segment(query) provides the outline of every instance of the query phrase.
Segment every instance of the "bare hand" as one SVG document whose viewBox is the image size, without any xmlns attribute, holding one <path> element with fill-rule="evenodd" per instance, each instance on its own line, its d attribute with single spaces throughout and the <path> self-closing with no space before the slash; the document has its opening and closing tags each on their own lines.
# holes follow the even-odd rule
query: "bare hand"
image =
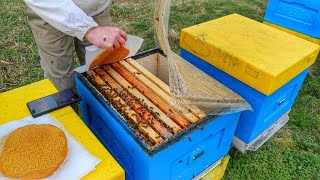
<svg viewBox="0 0 320 180">
<path fill-rule="evenodd" d="M 127 40 L 127 34 L 122 30 L 116 27 L 112 27 L 105 26 L 101 27 L 97 27 L 90 30 L 86 33 L 85 38 L 91 43 L 96 46 L 100 48 L 108 49 L 113 48 L 120 48 L 121 45 L 124 45 Z"/>
</svg>

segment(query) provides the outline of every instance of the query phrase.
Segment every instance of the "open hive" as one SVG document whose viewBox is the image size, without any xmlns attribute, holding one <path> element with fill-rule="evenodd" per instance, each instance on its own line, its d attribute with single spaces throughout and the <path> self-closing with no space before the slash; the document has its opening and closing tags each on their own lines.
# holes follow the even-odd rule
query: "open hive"
<svg viewBox="0 0 320 180">
<path fill-rule="evenodd" d="M 196 107 L 190 106 L 179 107 L 179 109 L 186 109 L 188 113 L 180 114 L 176 109 L 170 108 L 169 104 L 170 98 L 170 89 L 168 85 L 168 73 L 166 61 L 164 61 L 165 57 L 159 53 L 154 53 L 153 55 L 140 58 L 135 60 L 130 58 L 110 65 L 106 65 L 90 70 L 84 74 L 86 78 L 115 111 L 119 114 L 126 123 L 145 144 L 147 148 L 151 150 L 168 140 L 181 133 L 189 127 L 194 126 L 201 120 L 206 117 L 206 114 Z"/>
<path fill-rule="evenodd" d="M 77 89 L 82 99 L 81 103 L 82 119 L 125 170 L 127 179 L 142 179 L 151 180 L 174 179 L 191 179 L 202 172 L 227 154 L 240 116 L 240 112 L 215 116 L 207 115 L 196 107 L 188 105 L 174 106 L 176 109 L 170 107 L 169 68 L 168 59 L 158 49 L 144 52 L 133 57 L 112 65 L 101 66 L 82 74 L 76 76 Z M 182 110 L 183 114 L 179 114 L 177 109 Z"/>
</svg>

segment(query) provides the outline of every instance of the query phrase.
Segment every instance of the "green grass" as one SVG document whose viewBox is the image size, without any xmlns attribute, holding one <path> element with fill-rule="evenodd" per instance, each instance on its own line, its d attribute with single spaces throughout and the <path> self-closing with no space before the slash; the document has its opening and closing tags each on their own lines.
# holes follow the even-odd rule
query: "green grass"
<svg viewBox="0 0 320 180">
<path fill-rule="evenodd" d="M 320 61 L 318 59 L 316 64 L 312 67 L 312 71 L 308 75 L 290 114 L 290 119 L 288 124 L 282 129 L 270 140 L 256 152 L 250 152 L 242 154 L 233 149 L 230 151 L 231 159 L 225 175 L 225 179 L 320 179 L 320 77 Z M 19 0 L 0 0 L 0 92 L 2 92 L 28 84 L 43 79 L 43 74 L 39 62 L 39 56 L 30 29 L 26 20 L 25 8 L 23 2 Z M 258 21 L 262 21 L 267 4 L 267 0 L 173 0 L 173 4 L 170 21 L 169 40 L 174 51 L 178 52 L 179 48 L 179 33 L 182 28 L 234 13 L 238 13 Z M 148 50 L 155 46 L 154 40 L 152 19 L 153 15 L 153 4 L 154 0 L 145 1 L 135 0 L 119 0 L 114 3 L 111 10 L 111 14 L 114 24 L 121 27 L 129 33 L 145 38 L 142 50 Z"/>
</svg>

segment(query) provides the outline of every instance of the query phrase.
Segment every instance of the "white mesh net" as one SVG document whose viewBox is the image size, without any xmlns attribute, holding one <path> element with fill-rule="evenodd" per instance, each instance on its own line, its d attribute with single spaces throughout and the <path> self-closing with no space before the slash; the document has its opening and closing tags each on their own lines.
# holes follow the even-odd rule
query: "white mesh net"
<svg viewBox="0 0 320 180">
<path fill-rule="evenodd" d="M 170 12 L 171 0 L 156 0 L 156 8 L 154 18 L 155 28 L 157 40 L 164 53 L 167 57 L 169 65 L 169 82 L 171 93 L 170 105 L 175 109 L 179 109 L 181 113 L 189 113 L 185 112 L 190 108 L 183 108 L 187 106 L 192 107 L 196 106 L 201 110 L 208 115 L 217 115 L 231 113 L 246 110 L 251 110 L 251 106 L 240 96 L 229 89 L 225 86 L 191 64 L 178 55 L 171 51 L 168 39 L 168 23 Z"/>
</svg>

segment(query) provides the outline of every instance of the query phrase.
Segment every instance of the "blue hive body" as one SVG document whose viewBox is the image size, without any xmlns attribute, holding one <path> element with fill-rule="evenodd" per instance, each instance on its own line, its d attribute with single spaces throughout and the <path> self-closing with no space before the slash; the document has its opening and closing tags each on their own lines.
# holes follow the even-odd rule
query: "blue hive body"
<svg viewBox="0 0 320 180">
<path fill-rule="evenodd" d="M 82 98 L 81 107 L 83 120 L 120 164 L 125 170 L 127 179 L 142 180 L 160 180 L 179 179 L 183 180 L 190 179 L 200 173 L 228 153 L 237 124 L 239 120 L 240 113 L 228 114 L 230 115 L 217 116 L 203 120 L 195 126 L 184 130 L 179 136 L 179 134 L 169 141 L 162 144 L 154 150 L 149 150 L 144 144 L 126 124 L 122 118 L 112 108 L 94 89 L 80 74 L 76 79 L 77 89 Z"/>
<path fill-rule="evenodd" d="M 240 118 L 235 134 L 237 137 L 247 144 L 251 142 L 276 121 L 291 108 L 298 93 L 308 72 L 309 68 L 305 70 L 293 79 L 269 96 L 267 96 L 254 89 L 222 71 L 204 61 L 183 49 L 181 49 L 181 56 L 188 61 L 229 88 L 237 93 L 249 102 L 252 107 L 254 111 L 242 111 Z"/>
<path fill-rule="evenodd" d="M 264 20 L 271 23 L 302 33 L 315 38 L 320 38 L 320 0 L 269 0 L 269 3 Z"/>
</svg>

